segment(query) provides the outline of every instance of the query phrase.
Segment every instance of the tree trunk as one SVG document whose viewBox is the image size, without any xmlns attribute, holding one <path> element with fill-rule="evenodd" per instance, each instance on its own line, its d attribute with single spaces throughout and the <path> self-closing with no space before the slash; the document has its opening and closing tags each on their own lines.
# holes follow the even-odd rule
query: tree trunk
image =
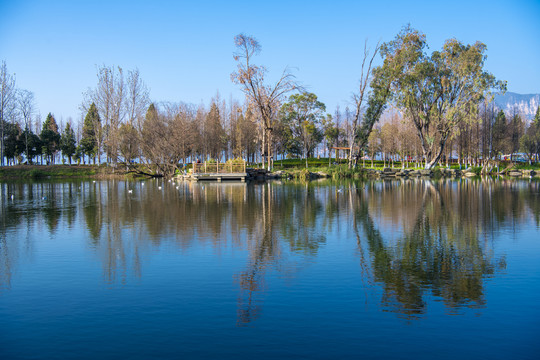
<svg viewBox="0 0 540 360">
<path fill-rule="evenodd" d="M 425 169 L 428 170 L 432 169 L 437 163 L 439 160 L 444 150 L 444 146 L 446 141 L 445 139 L 443 140 L 441 140 L 439 149 L 437 152 L 436 156 L 430 160 L 427 159 L 429 158 L 426 158 Z"/>
<path fill-rule="evenodd" d="M 264 170 L 265 166 L 265 162 L 266 140 L 266 129 L 263 129 L 262 145 L 261 150 L 261 166 Z"/>
<path fill-rule="evenodd" d="M 329 160 L 328 165 L 330 168 L 331 164 L 331 149 L 329 149 L 328 158 L 328 162 Z"/>
<path fill-rule="evenodd" d="M 267 154 L 268 158 L 267 161 L 268 165 L 268 169 L 266 169 L 270 172 L 272 170 L 273 166 L 273 159 L 272 139 L 272 130 L 270 127 L 268 130 L 267 149 Z"/>
</svg>

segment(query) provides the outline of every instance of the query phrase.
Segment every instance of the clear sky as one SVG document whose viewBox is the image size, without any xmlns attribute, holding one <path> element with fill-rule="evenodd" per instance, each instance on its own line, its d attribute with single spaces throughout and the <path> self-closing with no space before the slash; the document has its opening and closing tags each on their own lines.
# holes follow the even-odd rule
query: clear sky
<svg viewBox="0 0 540 360">
<path fill-rule="evenodd" d="M 486 68 L 499 79 L 507 80 L 509 91 L 526 94 L 540 92 L 540 0 L 433 1 L 277 1 L 112 1 L 28 1 L 0 0 L 0 60 L 6 60 L 9 73 L 16 73 L 17 86 L 34 92 L 38 109 L 43 118 L 50 111 L 58 118 L 78 120 L 81 116 L 79 108 L 83 92 L 97 84 L 96 70 L 99 65 L 115 65 L 127 70 L 138 68 L 153 101 L 180 101 L 197 104 L 207 104 L 218 91 L 222 98 L 244 100 L 239 88 L 230 81 L 230 73 L 235 70 L 233 37 L 241 32 L 256 37 L 262 45 L 262 53 L 254 61 L 269 68 L 271 78 L 279 75 L 286 66 L 292 67 L 298 80 L 326 104 L 328 112 L 333 112 L 337 104 L 343 108 L 350 104 L 350 96 L 358 84 L 361 59 L 365 38 L 373 47 L 377 41 L 390 41 L 406 23 L 425 33 L 431 50 L 440 49 L 445 39 L 454 37 L 465 43 L 484 42 L 488 47 Z"/>
</svg>

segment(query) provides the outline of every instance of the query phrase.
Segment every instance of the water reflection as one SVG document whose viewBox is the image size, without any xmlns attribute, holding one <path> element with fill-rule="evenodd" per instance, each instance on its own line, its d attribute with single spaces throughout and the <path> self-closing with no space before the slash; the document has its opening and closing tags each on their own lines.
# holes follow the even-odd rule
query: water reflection
<svg viewBox="0 0 540 360">
<path fill-rule="evenodd" d="M 505 258 L 493 254 L 494 235 L 502 228 L 516 227 L 533 218 L 537 227 L 540 219 L 539 182 L 488 179 L 478 180 L 465 179 L 435 181 L 425 180 L 384 181 L 361 183 L 267 183 L 263 184 L 167 182 L 156 180 L 142 182 L 104 181 L 21 183 L 1 183 L 0 244 L 0 290 L 9 288 L 21 256 L 31 256 L 35 237 L 47 232 L 52 237 L 61 230 L 71 231 L 86 242 L 86 246 L 97 254 L 103 267 L 103 280 L 110 284 L 123 284 L 143 276 L 145 259 L 152 256 L 152 249 L 170 243 L 182 251 L 194 246 L 209 245 L 216 251 L 229 247 L 244 249 L 248 258 L 233 278 L 238 287 L 237 325 L 247 325 L 261 315 L 268 272 L 276 272 L 292 278 L 300 268 L 316 261 L 321 250 L 331 246 L 330 240 L 355 241 L 360 271 L 365 282 L 382 289 L 381 303 L 384 309 L 411 320 L 423 316 L 428 310 L 428 297 L 441 300 L 451 314 L 465 307 L 482 308 L 485 304 L 485 280 L 505 268 Z"/>
<path fill-rule="evenodd" d="M 429 293 L 442 300 L 451 312 L 458 311 L 462 306 L 481 307 L 485 304 L 483 284 L 486 277 L 505 267 L 504 258 L 494 259 L 489 248 L 490 233 L 499 222 L 492 223 L 490 213 L 492 208 L 500 208 L 502 204 L 492 203 L 498 198 L 485 196 L 490 192 L 492 184 L 484 183 L 443 181 L 435 184 L 427 180 L 416 184 L 408 182 L 380 191 L 372 187 L 368 192 L 371 201 L 360 200 L 356 207 L 356 221 L 365 232 L 366 242 L 359 242 L 359 247 L 366 246 L 371 256 L 373 275 L 376 281 L 383 285 L 384 291 L 382 302 L 387 309 L 409 318 L 418 317 L 426 312 L 426 298 Z M 396 219 L 395 208 L 409 213 L 396 220 L 401 222 L 402 234 L 390 242 L 384 237 L 370 214 L 370 205 L 374 201 L 383 213 L 390 210 L 392 219 Z M 381 196 L 373 196 L 376 192 Z"/>
</svg>

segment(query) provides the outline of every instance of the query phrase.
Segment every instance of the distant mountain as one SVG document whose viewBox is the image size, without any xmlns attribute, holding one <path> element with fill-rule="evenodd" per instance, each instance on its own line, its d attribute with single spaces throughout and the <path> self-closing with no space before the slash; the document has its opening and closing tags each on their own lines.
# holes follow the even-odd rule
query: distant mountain
<svg viewBox="0 0 540 360">
<path fill-rule="evenodd" d="M 507 92 L 503 95 L 495 95 L 494 100 L 497 107 L 505 111 L 506 115 L 511 115 L 514 113 L 514 109 L 528 120 L 532 120 L 536 113 L 538 107 L 540 103 L 540 94 L 520 94 L 511 92 Z"/>
</svg>

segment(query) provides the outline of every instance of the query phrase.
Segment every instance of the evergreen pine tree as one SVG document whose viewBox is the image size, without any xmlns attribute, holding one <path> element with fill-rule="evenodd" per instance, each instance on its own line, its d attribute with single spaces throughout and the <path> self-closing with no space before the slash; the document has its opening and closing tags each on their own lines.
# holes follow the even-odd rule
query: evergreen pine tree
<svg viewBox="0 0 540 360">
<path fill-rule="evenodd" d="M 65 128 L 61 138 L 60 145 L 61 150 L 63 155 L 68 157 L 69 164 L 71 165 L 71 157 L 75 154 L 76 148 L 76 142 L 75 135 L 70 123 L 68 121 Z"/>
<path fill-rule="evenodd" d="M 100 157 L 99 156 L 100 146 L 100 136 L 101 132 L 100 130 L 101 122 L 100 117 L 95 104 L 92 103 L 86 116 L 85 117 L 83 125 L 82 136 L 80 143 L 81 148 L 84 156 L 85 153 L 89 158 L 93 158 L 95 163 L 96 156 Z"/>
<path fill-rule="evenodd" d="M 54 155 L 58 150 L 61 136 L 58 132 L 58 127 L 54 117 L 50 112 L 47 116 L 46 120 L 43 124 L 42 130 L 40 136 L 42 143 L 43 154 L 49 158 L 50 163 L 54 164 Z"/>
</svg>

